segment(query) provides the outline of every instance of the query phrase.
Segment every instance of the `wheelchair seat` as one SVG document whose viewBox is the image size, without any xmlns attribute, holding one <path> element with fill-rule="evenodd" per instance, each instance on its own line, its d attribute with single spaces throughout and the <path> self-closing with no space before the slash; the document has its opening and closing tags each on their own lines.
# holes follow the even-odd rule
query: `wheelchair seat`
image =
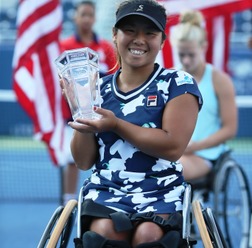
<svg viewBox="0 0 252 248">
<path fill-rule="evenodd" d="M 131 246 L 125 241 L 107 240 L 103 237 L 89 230 L 86 230 L 83 221 L 87 221 L 83 218 L 82 206 L 84 201 L 83 192 L 83 188 L 81 188 L 78 202 L 75 200 L 70 200 L 65 207 L 61 207 L 55 211 L 44 232 L 39 243 L 38 248 L 50 248 L 61 247 L 67 248 L 71 232 L 73 228 L 73 220 L 75 220 L 76 213 L 77 211 L 77 234 L 74 239 L 75 248 L 88 248 L 96 238 L 102 242 L 102 246 L 99 247 L 129 248 Z M 174 222 L 182 224 L 182 231 L 180 225 L 179 227 L 180 231 L 172 230 L 166 233 L 161 239 L 156 242 L 148 243 L 139 245 L 139 248 L 167 247 L 172 248 L 192 248 L 198 242 L 191 237 L 192 212 L 192 203 L 195 204 L 191 199 L 191 184 L 186 184 L 183 200 L 183 204 L 182 215 Z M 201 214 L 201 210 L 199 207 L 196 211 L 197 216 Z M 147 218 L 153 219 L 153 215 L 148 216 L 147 212 Z M 157 218 L 157 222 L 163 221 Z M 206 222 L 207 228 L 211 229 Z M 98 248 L 95 243 L 95 246 L 90 246 L 93 247 Z M 178 227 L 175 223 L 175 229 Z M 214 239 L 212 244 L 215 244 Z M 140 218 L 142 218 L 141 213 Z M 139 216 L 134 216 L 138 218 Z"/>
</svg>

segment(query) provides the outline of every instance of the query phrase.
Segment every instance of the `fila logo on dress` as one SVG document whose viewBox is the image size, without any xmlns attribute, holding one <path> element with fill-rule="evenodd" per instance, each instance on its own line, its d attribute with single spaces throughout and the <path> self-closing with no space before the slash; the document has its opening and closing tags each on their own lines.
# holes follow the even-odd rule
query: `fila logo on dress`
<svg viewBox="0 0 252 248">
<path fill-rule="evenodd" d="M 147 97 L 147 106 L 149 107 L 153 107 L 157 106 L 157 95 L 151 95 Z"/>
</svg>

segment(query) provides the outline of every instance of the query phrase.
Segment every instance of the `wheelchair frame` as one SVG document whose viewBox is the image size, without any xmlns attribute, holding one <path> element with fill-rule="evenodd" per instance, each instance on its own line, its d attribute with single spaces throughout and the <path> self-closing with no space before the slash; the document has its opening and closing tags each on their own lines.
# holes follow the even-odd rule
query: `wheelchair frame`
<svg viewBox="0 0 252 248">
<path fill-rule="evenodd" d="M 199 180 L 193 180 L 189 183 L 192 185 L 193 197 L 193 201 L 198 201 L 207 206 L 211 193 L 213 197 L 213 205 L 212 209 L 215 216 L 216 220 L 221 228 L 224 238 L 229 248 L 248 248 L 250 240 L 251 203 L 251 200 L 249 186 L 245 172 L 242 168 L 231 156 L 231 150 L 226 151 L 228 152 L 223 153 L 217 161 L 212 171 L 205 177 Z M 241 231 L 238 235 L 232 229 L 233 225 Z M 230 225 L 230 221 L 235 221 L 235 224 Z"/>
<path fill-rule="evenodd" d="M 198 225 L 203 244 L 205 248 L 227 248 L 227 245 L 219 226 L 219 225 L 216 221 L 214 214 L 212 212 L 211 208 L 203 208 L 202 204 L 198 201 L 194 201 L 192 204 L 193 210 L 197 224 Z"/>
<path fill-rule="evenodd" d="M 65 207 L 61 206 L 60 206 L 56 209 L 48 223 L 37 247 L 38 248 L 45 248 L 43 247 L 52 248 L 58 247 L 62 248 L 66 248 L 68 244 L 70 238 L 74 223 L 77 211 L 77 204 L 78 204 L 76 200 L 70 200 L 66 205 Z"/>
<path fill-rule="evenodd" d="M 53 248 L 57 247 L 66 248 L 70 237 L 76 215 L 77 213 L 77 238 L 81 238 L 82 234 L 81 227 L 81 207 L 83 200 L 82 191 L 83 193 L 83 188 L 81 188 L 78 201 L 74 200 L 70 200 L 65 207 L 61 206 L 57 208 L 49 221 L 45 230 L 40 240 L 39 244 L 37 248 Z M 191 237 L 192 206 L 193 206 L 193 211 L 195 216 L 202 216 L 203 210 L 198 200 L 191 204 L 191 186 L 189 183 L 186 187 L 184 194 L 183 207 L 182 213 L 183 217 L 182 235 L 182 239 L 187 246 L 189 248 L 193 247 L 196 242 Z M 205 240 L 207 236 L 209 236 L 208 232 L 215 234 L 211 241 L 211 244 L 217 244 L 216 235 L 219 236 L 220 229 L 213 229 L 213 227 L 217 225 L 214 218 L 210 215 L 212 211 L 205 213 L 206 218 L 200 217 L 202 222 L 199 222 L 199 229 L 201 230 L 207 226 L 207 231 L 201 232 L 203 242 L 206 248 L 207 244 Z M 214 247 L 220 247 L 218 246 L 209 246 L 209 248 Z M 207 218 L 210 221 L 206 222 Z"/>
</svg>

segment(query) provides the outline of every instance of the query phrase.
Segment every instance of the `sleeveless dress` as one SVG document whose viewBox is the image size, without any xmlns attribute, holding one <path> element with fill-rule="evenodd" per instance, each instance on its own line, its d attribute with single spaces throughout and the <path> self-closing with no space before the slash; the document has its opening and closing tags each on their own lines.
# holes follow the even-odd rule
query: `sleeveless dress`
<svg viewBox="0 0 252 248">
<path fill-rule="evenodd" d="M 99 158 L 94 167 L 92 175 L 84 184 L 84 199 L 91 199 L 96 203 L 101 204 L 117 211 L 129 213 L 140 213 L 152 211 L 156 213 L 171 213 L 182 210 L 182 200 L 185 187 L 182 172 L 182 165 L 177 161 L 170 161 L 147 155 L 114 133 L 112 131 L 96 134 L 99 146 Z M 182 94 L 193 94 L 198 100 L 200 110 L 202 103 L 202 98 L 195 81 L 190 74 L 182 71 L 170 70 L 162 68 L 159 64 L 155 64 L 155 68 L 153 72 L 146 81 L 139 87 L 129 92 L 124 93 L 119 90 L 116 83 L 116 79 L 120 73 L 120 69 L 113 75 L 107 76 L 101 79 L 101 86 L 102 108 L 108 109 L 114 112 L 117 117 L 142 127 L 149 128 L 161 128 L 163 111 L 167 103 L 174 98 Z"/>
</svg>

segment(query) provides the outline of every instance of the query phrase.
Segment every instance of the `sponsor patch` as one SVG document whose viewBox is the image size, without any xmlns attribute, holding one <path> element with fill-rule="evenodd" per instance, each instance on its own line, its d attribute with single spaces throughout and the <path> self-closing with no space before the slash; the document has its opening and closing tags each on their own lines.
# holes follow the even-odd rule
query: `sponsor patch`
<svg viewBox="0 0 252 248">
<path fill-rule="evenodd" d="M 147 97 L 147 105 L 148 107 L 157 106 L 157 95 L 151 95 Z"/>
<path fill-rule="evenodd" d="M 191 75 L 189 73 L 185 72 L 181 72 L 177 73 L 178 77 L 176 78 L 175 79 L 176 83 L 178 86 L 186 84 L 193 84 L 193 80 Z"/>
</svg>

